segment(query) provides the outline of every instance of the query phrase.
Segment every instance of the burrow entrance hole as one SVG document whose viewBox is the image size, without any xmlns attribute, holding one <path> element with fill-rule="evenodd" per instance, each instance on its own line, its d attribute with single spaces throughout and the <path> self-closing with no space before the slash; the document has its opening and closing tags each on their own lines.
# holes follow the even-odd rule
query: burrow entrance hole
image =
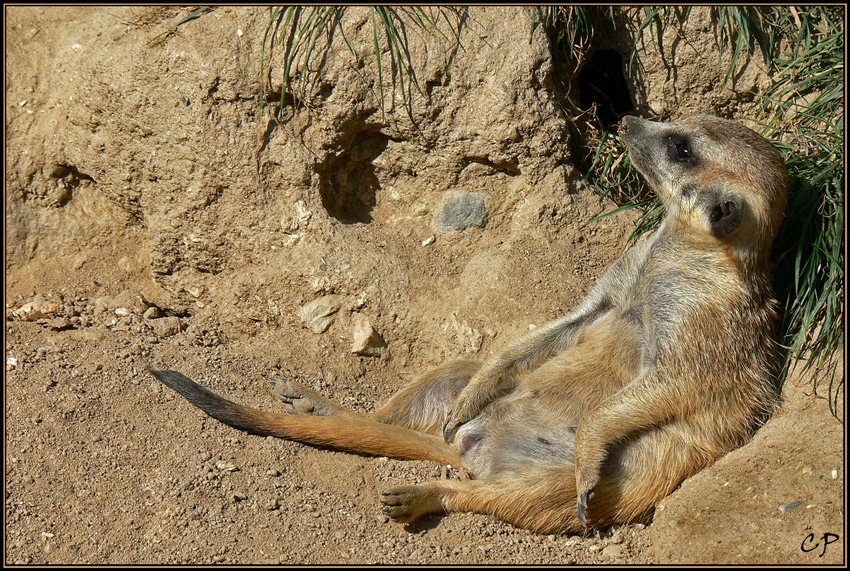
<svg viewBox="0 0 850 571">
<path fill-rule="evenodd" d="M 580 106 L 584 110 L 588 110 L 595 104 L 602 129 L 610 130 L 614 128 L 622 116 L 635 110 L 626 79 L 623 73 L 623 56 L 614 49 L 599 49 L 593 53 L 583 66 L 576 79 L 579 95 Z"/>
<path fill-rule="evenodd" d="M 345 149 L 336 155 L 332 155 L 316 168 L 320 178 L 319 189 L 323 206 L 331 216 L 344 223 L 368 223 L 372 221 L 371 213 L 377 201 L 376 196 L 380 186 L 373 162 L 386 148 L 390 137 L 376 130 L 364 130 L 356 134 Z"/>
</svg>

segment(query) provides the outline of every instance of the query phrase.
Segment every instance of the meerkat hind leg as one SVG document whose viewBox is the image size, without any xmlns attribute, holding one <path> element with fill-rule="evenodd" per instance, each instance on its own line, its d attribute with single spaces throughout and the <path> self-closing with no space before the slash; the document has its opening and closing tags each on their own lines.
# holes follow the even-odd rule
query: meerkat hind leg
<svg viewBox="0 0 850 571">
<path fill-rule="evenodd" d="M 445 362 L 436 368 L 427 371 L 398 391 L 384 404 L 368 416 L 372 419 L 379 422 L 403 426 L 419 431 L 441 436 L 448 411 L 460 393 L 481 366 L 480 362 L 462 359 Z"/>
<path fill-rule="evenodd" d="M 512 472 L 482 480 L 438 480 L 416 485 L 391 488 L 384 491 L 381 498 L 384 513 L 401 522 L 409 522 L 430 513 L 467 512 L 493 515 L 511 524 L 540 533 L 559 533 L 583 531 L 584 527 L 577 517 L 574 470 L 573 464 L 552 464 L 544 466 L 531 464 L 522 474 Z"/>
<path fill-rule="evenodd" d="M 367 419 L 386 424 L 393 424 L 437 435 L 445 419 L 446 412 L 468 381 L 481 366 L 478 362 L 461 359 L 445 363 L 426 372 L 394 394 L 388 401 L 372 413 L 362 414 L 348 409 L 306 386 L 288 379 L 274 379 L 273 394 L 285 404 L 285 410 L 290 413 L 320 416 L 335 416 L 345 418 Z"/>
</svg>

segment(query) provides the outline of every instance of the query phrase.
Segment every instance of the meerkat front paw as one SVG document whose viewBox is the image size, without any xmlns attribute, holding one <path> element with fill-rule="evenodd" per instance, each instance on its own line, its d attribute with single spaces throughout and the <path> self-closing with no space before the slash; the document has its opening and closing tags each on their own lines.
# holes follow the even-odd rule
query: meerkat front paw
<svg viewBox="0 0 850 571">
<path fill-rule="evenodd" d="M 599 481 L 602 463 L 604 458 L 605 448 L 598 438 L 598 429 L 589 426 L 590 418 L 587 416 L 582 419 L 577 429 L 575 443 L 575 465 L 577 506 L 578 518 L 586 528 L 587 522 L 586 514 L 588 505 L 592 501 L 596 487 Z"/>
<path fill-rule="evenodd" d="M 453 409 L 449 411 L 446 422 L 443 427 L 443 432 L 444 438 L 447 443 L 451 442 L 460 426 L 468 422 L 474 418 L 475 414 L 471 414 L 463 410 L 455 411 L 453 406 Z"/>
<path fill-rule="evenodd" d="M 446 420 L 443 426 L 443 432 L 444 438 L 447 443 L 451 442 L 460 426 L 474 419 L 480 412 L 483 408 L 484 404 L 476 393 L 472 393 L 465 399 L 462 394 L 449 410 L 446 416 Z"/>
<path fill-rule="evenodd" d="M 577 437 L 576 441 L 575 460 L 577 509 L 579 519 L 586 528 L 587 526 L 586 513 L 588 505 L 593 499 L 596 487 L 599 481 L 604 452 L 604 448 L 586 439 Z"/>
</svg>

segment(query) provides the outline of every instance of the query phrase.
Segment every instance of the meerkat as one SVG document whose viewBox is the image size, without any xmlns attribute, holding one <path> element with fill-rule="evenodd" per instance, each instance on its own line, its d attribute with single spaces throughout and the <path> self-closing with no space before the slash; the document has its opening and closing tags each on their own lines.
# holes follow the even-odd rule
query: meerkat
<svg viewBox="0 0 850 571">
<path fill-rule="evenodd" d="M 371 414 L 356 413 L 293 381 L 278 380 L 273 391 L 284 403 L 286 413 L 263 412 L 227 401 L 175 371 L 151 371 L 155 376 L 216 419 L 241 430 L 364 454 L 434 461 L 463 468 L 473 479 L 445 479 L 384 490 L 381 500 L 385 514 L 405 523 L 431 513 L 472 512 L 491 514 L 514 525 L 543 533 L 579 533 L 589 528 L 650 519 L 656 504 L 687 478 L 745 442 L 775 406 L 778 398 L 772 382 L 777 347 L 773 337 L 776 314 L 769 267 L 771 247 L 784 215 L 788 178 L 782 158 L 770 142 L 735 121 L 701 115 L 667 123 L 626 116 L 618 129 L 634 165 L 659 196 L 667 212 L 658 230 L 616 260 L 575 311 L 528 334 L 486 361 L 454 360 L 422 375 Z"/>
</svg>

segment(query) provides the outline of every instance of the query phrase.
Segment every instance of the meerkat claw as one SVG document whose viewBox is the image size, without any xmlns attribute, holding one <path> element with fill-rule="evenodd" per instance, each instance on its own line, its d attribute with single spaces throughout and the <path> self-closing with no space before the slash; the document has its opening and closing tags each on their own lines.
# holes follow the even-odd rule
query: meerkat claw
<svg viewBox="0 0 850 571">
<path fill-rule="evenodd" d="M 459 428 L 463 423 L 456 420 L 450 420 L 446 422 L 443 428 L 443 433 L 444 439 L 446 443 L 450 443 L 453 439 L 456 433 Z"/>
<path fill-rule="evenodd" d="M 592 498 L 594 494 L 593 490 L 590 490 L 583 492 L 579 495 L 579 499 L 577 503 L 577 510 L 578 518 L 584 527 L 587 528 L 586 513 L 587 505 Z"/>
</svg>

